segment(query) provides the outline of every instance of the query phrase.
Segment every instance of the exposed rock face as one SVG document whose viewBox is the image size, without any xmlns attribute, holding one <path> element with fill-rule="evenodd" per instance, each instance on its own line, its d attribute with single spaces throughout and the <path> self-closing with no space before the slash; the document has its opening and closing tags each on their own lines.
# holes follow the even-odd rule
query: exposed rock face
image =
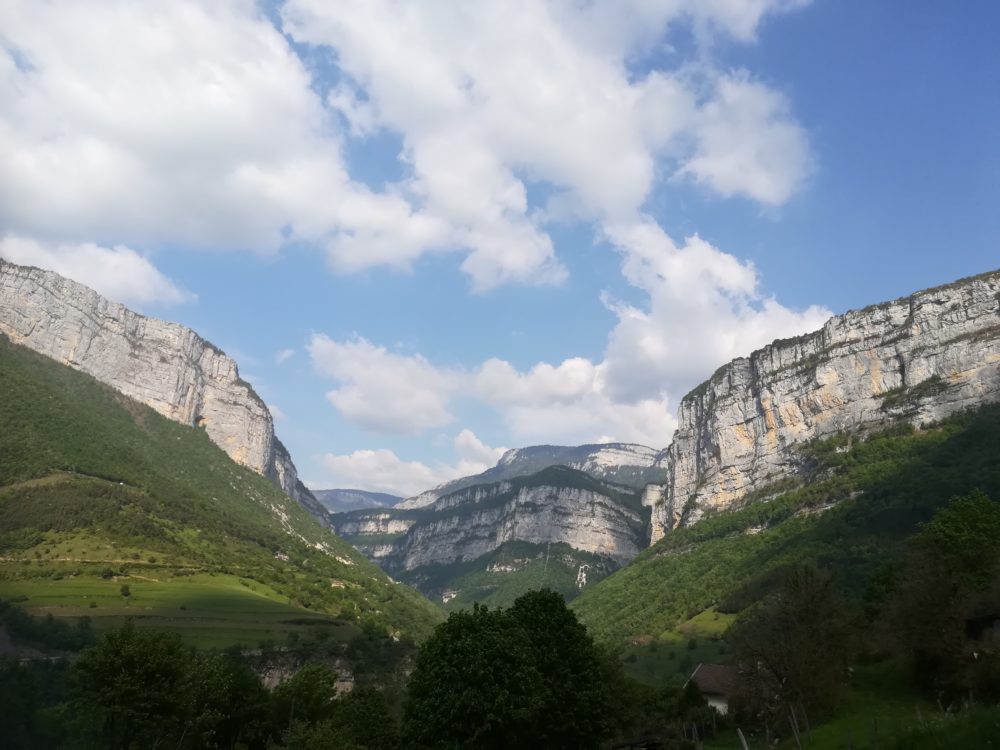
<svg viewBox="0 0 1000 750">
<path fill-rule="evenodd" d="M 608 443 L 577 446 L 533 446 L 507 451 L 493 468 L 479 474 L 457 479 L 400 502 L 394 507 L 406 509 L 426 507 L 445 495 L 470 486 L 530 475 L 550 466 L 563 465 L 581 471 L 601 480 L 640 489 L 650 482 L 663 480 L 666 471 L 656 463 L 660 453 L 643 445 L 623 443 Z"/>
<path fill-rule="evenodd" d="M 727 508 L 744 495 L 797 471 L 796 444 L 838 432 L 871 429 L 902 418 L 919 426 L 983 403 L 1000 401 L 1000 275 L 998 271 L 829 319 L 821 330 L 795 339 L 778 341 L 746 357 L 731 361 L 681 401 L 675 438 L 659 463 L 666 470 L 667 482 L 646 488 L 643 502 L 652 508 L 652 542 L 676 525 L 696 520 L 709 508 Z"/>
<path fill-rule="evenodd" d="M 528 481 L 510 482 L 506 481 L 463 489 L 441 498 L 423 510 L 421 515 L 395 544 L 393 552 L 385 562 L 388 570 L 410 571 L 420 567 L 473 560 L 498 548 L 507 541 L 520 541 L 534 544 L 565 543 L 577 550 L 606 557 L 621 565 L 633 558 L 647 544 L 646 517 L 636 502 L 631 506 L 610 490 L 601 491 L 593 480 L 580 487 L 578 472 L 553 466 Z"/>
<path fill-rule="evenodd" d="M 393 544 L 400 536 L 406 533 L 416 520 L 412 513 L 389 508 L 384 510 L 365 510 L 331 514 L 331 523 L 336 534 L 342 537 L 370 559 L 381 564 L 383 559 L 391 555 L 394 549 Z"/>
<path fill-rule="evenodd" d="M 275 437 L 272 417 L 262 400 L 239 375 L 235 361 L 187 327 L 146 317 L 105 299 L 91 289 L 51 272 L 0 261 L 0 331 L 13 341 L 86 373 L 176 421 L 202 428 L 232 459 L 267 477 L 325 522 L 326 513 L 302 483 L 287 450 Z"/>
</svg>

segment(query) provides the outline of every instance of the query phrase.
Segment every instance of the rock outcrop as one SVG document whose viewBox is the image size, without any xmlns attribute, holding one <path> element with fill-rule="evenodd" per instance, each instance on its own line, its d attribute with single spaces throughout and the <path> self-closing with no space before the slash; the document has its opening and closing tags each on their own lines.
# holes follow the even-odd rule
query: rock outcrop
<svg viewBox="0 0 1000 750">
<path fill-rule="evenodd" d="M 366 509 L 336 513 L 331 513 L 330 520 L 335 533 L 346 540 L 370 559 L 380 564 L 394 551 L 394 542 L 407 532 L 416 521 L 417 515 L 411 511 L 386 508 L 384 509 Z"/>
<path fill-rule="evenodd" d="M 420 567 L 470 561 L 495 550 L 509 540 L 533 544 L 564 543 L 577 550 L 609 558 L 620 565 L 632 559 L 648 542 L 646 517 L 635 496 L 622 495 L 579 472 L 563 467 L 553 467 L 519 481 L 505 481 L 466 488 L 442 497 L 424 509 L 394 545 L 393 553 L 385 560 L 389 571 L 411 571 Z"/>
<path fill-rule="evenodd" d="M 267 477 L 325 523 L 327 513 L 298 478 L 297 471 L 286 449 L 275 436 L 272 415 L 251 386 L 240 378 L 235 361 L 185 326 L 143 316 L 104 298 L 86 286 L 44 270 L 16 265 L 0 259 L 0 331 L 13 341 L 88 374 L 173 420 L 200 428 L 235 461 Z"/>
<path fill-rule="evenodd" d="M 426 507 L 445 495 L 470 486 L 530 475 L 550 466 L 561 465 L 581 471 L 597 479 L 641 490 L 647 483 L 662 480 L 666 471 L 658 465 L 659 452 L 646 446 L 626 443 L 608 443 L 576 446 L 560 446 L 542 445 L 508 450 L 493 467 L 479 474 L 456 479 L 398 503 L 395 507 L 406 509 Z"/>
<path fill-rule="evenodd" d="M 968 408 L 1000 400 L 1000 270 L 831 318 L 821 330 L 791 340 L 781 340 L 726 365 L 681 400 L 674 439 L 659 462 L 668 479 L 645 489 L 643 502 L 652 509 L 652 542 L 675 526 L 693 521 L 710 509 L 726 509 L 748 493 L 795 473 L 800 466 L 795 445 L 843 431 L 865 431 L 902 419 L 919 426 Z"/>
</svg>

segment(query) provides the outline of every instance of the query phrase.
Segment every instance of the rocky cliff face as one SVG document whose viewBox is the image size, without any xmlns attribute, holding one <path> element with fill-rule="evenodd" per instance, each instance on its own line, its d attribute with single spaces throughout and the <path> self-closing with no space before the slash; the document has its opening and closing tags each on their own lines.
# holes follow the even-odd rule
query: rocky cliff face
<svg viewBox="0 0 1000 750">
<path fill-rule="evenodd" d="M 749 492 L 797 472 L 796 444 L 842 431 L 864 431 L 902 418 L 920 426 L 964 409 L 1000 399 L 1000 275 L 1000 270 L 829 319 L 821 330 L 795 339 L 778 341 L 746 357 L 731 361 L 681 401 L 675 438 L 659 462 L 668 480 L 647 488 L 642 502 L 652 508 L 652 542 L 676 525 L 696 520 L 708 509 L 727 508 Z"/>
<path fill-rule="evenodd" d="M 426 507 L 445 495 L 473 485 L 499 481 L 532 474 L 550 466 L 561 465 L 581 471 L 597 479 L 641 490 L 647 483 L 664 479 L 665 470 L 656 463 L 660 453 L 643 445 L 624 443 L 608 443 L 577 446 L 533 446 L 506 451 L 495 466 L 480 474 L 453 480 L 397 504 L 399 509 Z"/>
<path fill-rule="evenodd" d="M 473 560 L 495 550 L 509 540 L 533 544 L 564 543 L 576 550 L 609 558 L 621 566 L 647 545 L 646 517 L 637 503 L 630 504 L 611 490 L 600 490 L 596 482 L 579 483 L 579 472 L 554 467 L 525 481 L 477 485 L 442 497 L 429 506 L 396 543 L 385 564 L 388 570 L 407 571 L 430 565 L 445 565 Z"/>
<path fill-rule="evenodd" d="M 48 271 L 15 265 L 0 259 L 0 331 L 13 341 L 86 373 L 176 421 L 202 428 L 232 459 L 267 477 L 325 522 L 326 512 L 298 479 L 297 471 L 286 449 L 275 437 L 272 417 L 261 399 L 246 382 L 240 379 L 235 361 L 193 331 L 181 325 L 146 317 L 105 299 L 87 287 Z"/>
</svg>

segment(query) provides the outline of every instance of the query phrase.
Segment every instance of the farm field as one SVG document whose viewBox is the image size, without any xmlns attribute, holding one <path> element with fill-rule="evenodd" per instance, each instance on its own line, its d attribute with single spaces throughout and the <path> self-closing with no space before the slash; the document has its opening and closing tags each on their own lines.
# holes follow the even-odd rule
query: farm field
<svg viewBox="0 0 1000 750">
<path fill-rule="evenodd" d="M 331 635 L 338 640 L 348 640 L 359 633 L 358 628 L 348 623 L 292 605 L 268 587 L 256 582 L 243 583 L 235 576 L 202 574 L 176 579 L 157 580 L 144 571 L 138 574 L 105 579 L 88 576 L 76 576 L 55 580 L 36 579 L 0 582 L 0 598 L 15 600 L 31 615 L 61 618 L 89 617 L 93 628 L 99 632 L 120 627 L 127 618 L 132 618 L 138 627 L 175 631 L 190 645 L 205 648 L 225 648 L 230 646 L 257 647 L 263 643 L 283 644 L 289 633 L 321 625 L 332 628 Z M 122 596 L 122 586 L 128 586 L 129 597 Z"/>
</svg>

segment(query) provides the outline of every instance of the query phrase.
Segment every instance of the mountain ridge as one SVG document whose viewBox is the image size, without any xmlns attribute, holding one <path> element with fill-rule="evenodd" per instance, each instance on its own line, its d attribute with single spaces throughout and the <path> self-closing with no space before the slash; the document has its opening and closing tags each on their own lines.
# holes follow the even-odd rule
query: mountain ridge
<svg viewBox="0 0 1000 750">
<path fill-rule="evenodd" d="M 263 400 L 239 374 L 237 363 L 218 347 L 184 325 L 139 314 L 118 303 L 110 301 L 88 287 L 51 271 L 14 264 L 0 258 L 0 331 L 12 341 L 86 373 L 150 407 L 169 419 L 204 429 L 211 439 L 236 461 L 271 480 L 325 524 L 326 511 L 299 479 L 289 452 L 275 435 L 273 418 Z"/>
<path fill-rule="evenodd" d="M 577 446 L 537 445 L 511 449 L 505 452 L 493 467 L 477 474 L 455 479 L 397 503 L 395 507 L 403 509 L 423 507 L 450 493 L 472 486 L 532 474 L 551 466 L 562 465 L 582 471 L 599 479 L 640 489 L 653 480 L 661 478 L 663 471 L 654 466 L 659 452 L 646 446 L 632 443 L 613 442 L 588 444 Z"/>
<path fill-rule="evenodd" d="M 803 442 L 847 430 L 876 429 L 902 419 L 920 426 L 970 407 L 1000 400 L 1000 271 L 991 271 L 830 318 L 821 329 L 790 339 L 781 339 L 726 364 L 682 398 L 678 410 L 678 427 L 658 466 L 666 472 L 666 481 L 648 486 L 643 500 L 652 510 L 653 542 L 675 527 L 695 520 L 707 510 L 726 507 L 752 491 L 798 471 L 792 448 Z"/>
</svg>

